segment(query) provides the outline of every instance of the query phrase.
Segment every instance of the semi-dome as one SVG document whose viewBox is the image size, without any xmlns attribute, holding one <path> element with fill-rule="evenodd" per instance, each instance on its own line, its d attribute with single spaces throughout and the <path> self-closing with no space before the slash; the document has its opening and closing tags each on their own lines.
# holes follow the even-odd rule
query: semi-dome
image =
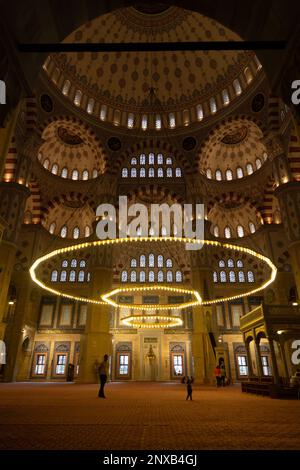
<svg viewBox="0 0 300 470">
<path fill-rule="evenodd" d="M 44 141 L 39 150 L 38 158 L 44 168 L 50 171 L 54 174 L 66 178 L 70 178 L 74 180 L 86 180 L 96 177 L 104 172 L 106 161 L 102 147 L 95 137 L 89 130 L 78 123 L 62 119 L 58 119 L 49 124 L 43 131 L 42 138 Z"/>
<path fill-rule="evenodd" d="M 133 52 L 78 52 L 51 54 L 43 65 L 45 70 L 59 90 L 77 106 L 98 119 L 131 128 L 155 128 L 159 130 L 165 125 L 171 128 L 189 124 L 195 121 L 204 119 L 229 105 L 231 101 L 236 100 L 251 83 L 262 66 L 252 51 L 199 51 L 195 52 L 187 51 Z M 68 43 L 107 43 L 188 42 L 242 40 L 239 36 L 215 21 L 198 13 L 173 6 L 154 14 L 145 13 L 132 7 L 119 9 L 88 22 L 76 30 L 64 40 Z"/>
<path fill-rule="evenodd" d="M 265 145 L 263 133 L 256 123 L 248 119 L 242 118 L 233 119 L 231 117 L 228 121 L 217 126 L 210 134 L 201 147 L 199 154 L 199 168 L 201 173 L 205 175 L 210 179 L 223 180 L 230 180 L 239 179 L 250 175 L 261 168 L 268 157 L 266 145 Z"/>
</svg>

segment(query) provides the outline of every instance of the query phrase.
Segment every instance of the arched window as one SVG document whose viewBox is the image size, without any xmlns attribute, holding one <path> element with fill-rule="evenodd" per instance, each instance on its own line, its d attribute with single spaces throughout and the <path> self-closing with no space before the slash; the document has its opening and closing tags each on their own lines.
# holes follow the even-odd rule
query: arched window
<svg viewBox="0 0 300 470">
<path fill-rule="evenodd" d="M 141 178 L 145 178 L 146 176 L 146 171 L 144 167 L 140 168 L 140 176 Z"/>
<path fill-rule="evenodd" d="M 127 178 L 128 176 L 128 169 L 126 168 L 122 168 L 122 178 Z"/>
<path fill-rule="evenodd" d="M 154 172 L 154 168 L 152 167 L 150 167 L 148 171 L 148 177 L 152 178 L 153 177 L 155 176 Z"/>
<path fill-rule="evenodd" d="M 230 268 L 233 268 L 234 267 L 234 263 L 233 259 L 229 258 L 227 262 L 227 266 Z"/>
<path fill-rule="evenodd" d="M 150 165 L 154 165 L 155 163 L 155 158 L 154 153 L 150 153 L 148 157 L 149 166 Z"/>
<path fill-rule="evenodd" d="M 139 276 L 139 281 L 141 282 L 145 282 L 146 280 L 146 278 L 145 271 L 140 271 Z"/>
<path fill-rule="evenodd" d="M 172 177 L 173 175 L 173 171 L 171 167 L 168 167 L 167 170 L 167 177 Z"/>
<path fill-rule="evenodd" d="M 229 97 L 228 92 L 225 88 L 222 92 L 222 96 L 223 104 L 224 106 L 228 105 L 230 101 Z"/>
<path fill-rule="evenodd" d="M 253 172 L 253 167 L 251 163 L 248 163 L 247 166 L 246 165 L 248 175 L 251 175 Z"/>
<path fill-rule="evenodd" d="M 210 107 L 211 113 L 214 113 L 212 114 L 216 113 L 217 110 L 217 106 L 215 98 L 211 97 L 213 98 L 210 98 Z"/>
<path fill-rule="evenodd" d="M 71 268 L 76 268 L 77 266 L 77 260 L 76 259 L 72 259 L 71 262 Z"/>
<path fill-rule="evenodd" d="M 146 158 L 145 154 L 141 154 L 139 159 L 140 161 L 140 165 L 145 165 L 146 163 Z"/>
<path fill-rule="evenodd" d="M 216 271 L 214 271 L 213 274 L 213 280 L 216 284 L 218 281 L 218 276 Z"/>
<path fill-rule="evenodd" d="M 87 274 L 87 277 L 86 282 L 90 282 L 91 278 L 91 275 L 89 271 Z"/>
<path fill-rule="evenodd" d="M 157 176 L 159 177 L 163 177 L 163 170 L 160 166 L 157 171 Z"/>
<path fill-rule="evenodd" d="M 227 278 L 226 273 L 225 271 L 221 271 L 220 274 L 220 280 L 222 283 L 227 282 Z"/>
<path fill-rule="evenodd" d="M 173 264 L 172 265 L 172 261 L 169 257 L 166 261 L 166 267 L 168 268 L 172 268 Z"/>
<path fill-rule="evenodd" d="M 234 271 L 229 271 L 229 280 L 231 283 L 235 283 L 236 282 L 236 278 L 235 273 Z"/>
<path fill-rule="evenodd" d="M 176 168 L 175 173 L 176 177 L 182 177 L 182 175 L 181 168 L 177 167 Z"/>
<path fill-rule="evenodd" d="M 130 277 L 130 281 L 132 282 L 136 282 L 137 277 L 136 276 L 136 271 L 131 271 Z"/>
<path fill-rule="evenodd" d="M 252 271 L 248 271 L 247 274 L 247 278 L 249 283 L 253 283 L 254 281 L 254 275 Z"/>
<path fill-rule="evenodd" d="M 244 237 L 244 230 L 243 226 L 239 225 L 237 227 L 237 233 L 238 237 Z"/>
<path fill-rule="evenodd" d="M 146 130 L 148 125 L 148 119 L 147 115 L 143 115 L 142 117 L 141 126 L 143 130 Z"/>
<path fill-rule="evenodd" d="M 56 227 L 56 223 L 54 222 L 52 222 L 49 227 L 49 231 L 52 235 L 54 232 Z"/>
<path fill-rule="evenodd" d="M 104 121 L 106 120 L 107 112 L 107 107 L 106 105 L 102 105 L 100 111 L 100 120 Z"/>
<path fill-rule="evenodd" d="M 98 174 L 98 173 L 97 169 L 93 169 L 92 176 L 93 178 L 97 178 Z"/>
<path fill-rule="evenodd" d="M 53 164 L 52 168 L 51 170 L 52 174 L 57 175 L 58 173 L 58 166 L 57 164 Z"/>
<path fill-rule="evenodd" d="M 63 260 L 62 262 L 62 266 L 63 268 L 67 268 L 68 266 L 68 260 Z"/>
<path fill-rule="evenodd" d="M 154 254 L 150 253 L 152 254 L 149 254 L 148 262 L 148 266 L 150 267 L 154 267 L 155 265 L 155 261 Z"/>
<path fill-rule="evenodd" d="M 263 154 L 263 160 L 266 161 L 268 157 L 267 153 L 265 151 Z"/>
<path fill-rule="evenodd" d="M 226 172 L 226 178 L 227 180 L 231 180 L 233 179 L 233 175 L 231 170 L 229 169 L 227 169 Z"/>
<path fill-rule="evenodd" d="M 242 89 L 240 83 L 238 79 L 236 79 L 233 81 L 233 85 L 236 95 L 240 95 L 242 93 Z"/>
<path fill-rule="evenodd" d="M 73 230 L 73 237 L 74 239 L 78 239 L 80 235 L 80 231 L 79 227 L 75 227 Z"/>
<path fill-rule="evenodd" d="M 243 266 L 243 261 L 239 259 L 238 261 L 237 259 L 237 266 L 238 268 L 242 268 L 244 265 Z"/>
<path fill-rule="evenodd" d="M 246 67 L 244 71 L 244 72 L 246 79 L 248 85 L 251 81 L 252 81 L 253 77 L 252 73 L 249 67 Z"/>
<path fill-rule="evenodd" d="M 80 106 L 82 97 L 82 92 L 79 90 L 77 90 L 75 94 L 74 103 L 76 106 Z"/>
<path fill-rule="evenodd" d="M 203 108 L 201 104 L 199 104 L 198 106 L 197 104 L 196 110 L 197 116 L 197 120 L 201 121 L 203 118 L 204 117 Z"/>
<path fill-rule="evenodd" d="M 258 157 L 255 161 L 256 167 L 258 169 L 260 169 L 262 165 L 261 161 Z"/>
<path fill-rule="evenodd" d="M 134 117 L 133 113 L 129 113 L 128 116 L 127 123 L 127 127 L 129 128 L 133 128 L 134 124 Z"/>
<path fill-rule="evenodd" d="M 57 270 L 53 270 L 51 274 L 51 282 L 57 282 L 58 278 L 58 272 Z"/>
<path fill-rule="evenodd" d="M 81 268 L 85 268 L 86 266 L 86 261 L 85 260 L 81 260 L 79 264 L 80 269 Z"/>
<path fill-rule="evenodd" d="M 181 271 L 176 271 L 175 278 L 176 282 L 182 282 L 182 275 Z"/>
<path fill-rule="evenodd" d="M 225 267 L 225 261 L 223 260 L 219 260 L 219 264 L 218 262 L 219 267 L 222 267 L 220 268 Z"/>
<path fill-rule="evenodd" d="M 157 260 L 157 266 L 160 268 L 162 268 L 164 263 L 164 260 L 162 255 L 158 255 Z"/>
<path fill-rule="evenodd" d="M 68 237 L 67 236 L 67 228 L 68 227 L 64 226 L 61 228 L 60 235 L 62 238 Z"/>
<path fill-rule="evenodd" d="M 243 169 L 240 167 L 238 167 L 236 171 L 237 171 L 237 178 L 243 178 L 244 174 L 243 176 Z"/>
<path fill-rule="evenodd" d="M 167 230 L 165 226 L 163 225 L 161 228 L 161 236 L 167 236 Z"/>
<path fill-rule="evenodd" d="M 43 163 L 44 168 L 48 170 L 49 168 L 50 163 L 49 159 L 45 159 Z"/>
<path fill-rule="evenodd" d="M 90 98 L 87 105 L 87 109 L 86 109 L 88 114 L 92 114 L 94 109 L 95 100 L 92 98 Z"/>
<path fill-rule="evenodd" d="M 172 158 L 171 157 L 167 157 L 166 160 L 166 165 L 172 165 L 173 163 Z"/>
<path fill-rule="evenodd" d="M 251 233 L 254 233 L 256 230 L 255 225 L 251 222 L 249 222 L 249 229 Z"/>
<path fill-rule="evenodd" d="M 171 128 L 175 128 L 176 124 L 175 116 L 174 113 L 169 113 L 169 127 Z"/>
<path fill-rule="evenodd" d="M 238 274 L 238 279 L 240 283 L 244 283 L 245 281 L 245 276 L 243 271 L 239 271 Z"/>
<path fill-rule="evenodd" d="M 78 180 L 79 178 L 79 173 L 77 169 L 74 169 L 72 173 L 72 180 Z"/>
<path fill-rule="evenodd" d="M 82 173 L 82 180 L 88 180 L 89 176 L 89 174 L 88 170 L 84 170 Z"/>
<path fill-rule="evenodd" d="M 226 226 L 224 231 L 225 235 L 225 238 L 231 238 L 231 231 L 230 227 Z"/>
<path fill-rule="evenodd" d="M 161 117 L 160 115 L 156 115 L 155 120 L 155 128 L 158 130 L 162 129 L 161 128 Z"/>
<path fill-rule="evenodd" d="M 148 277 L 149 281 L 150 282 L 154 282 L 155 280 L 155 276 L 154 271 L 149 271 Z"/>
<path fill-rule="evenodd" d="M 136 258 L 132 258 L 130 264 L 131 267 L 137 267 L 137 262 Z"/>
<path fill-rule="evenodd" d="M 219 237 L 219 227 L 217 226 L 215 226 L 213 232 L 215 237 Z"/>
<path fill-rule="evenodd" d="M 61 177 L 63 178 L 67 178 L 68 176 L 68 169 L 65 167 L 64 167 L 61 172 Z"/>
<path fill-rule="evenodd" d="M 69 281 L 71 282 L 75 282 L 76 278 L 76 274 L 75 270 L 71 270 L 69 276 Z"/>
<path fill-rule="evenodd" d="M 121 274 L 121 282 L 127 282 L 128 276 L 127 271 L 125 270 L 123 270 Z"/>
<path fill-rule="evenodd" d="M 131 168 L 130 176 L 133 178 L 136 178 L 137 176 L 137 169 L 135 168 Z"/>
<path fill-rule="evenodd" d="M 69 80 L 66 80 L 64 83 L 62 90 L 63 95 L 67 96 L 69 92 L 71 84 Z"/>
<path fill-rule="evenodd" d="M 91 235 L 91 231 L 89 226 L 86 226 L 85 229 L 85 237 L 89 237 Z"/>
<path fill-rule="evenodd" d="M 145 267 L 146 265 L 146 259 L 145 255 L 140 255 L 140 264 L 139 262 L 140 267 Z"/>
<path fill-rule="evenodd" d="M 64 269 L 62 272 L 61 270 L 60 277 L 60 282 L 66 282 L 67 274 L 67 273 Z"/>
<path fill-rule="evenodd" d="M 210 168 L 209 167 L 206 171 L 206 175 L 208 179 L 211 179 L 212 177 L 212 172 Z"/>
<path fill-rule="evenodd" d="M 159 270 L 161 271 L 158 271 L 157 281 L 159 282 L 163 282 L 164 280 L 164 276 L 163 271 Z"/>
<path fill-rule="evenodd" d="M 215 175 L 216 180 L 221 181 L 222 179 L 222 174 L 220 170 L 218 170 L 220 169 L 216 170 Z"/>
<path fill-rule="evenodd" d="M 136 157 L 132 157 L 131 160 L 131 165 L 136 165 L 137 163 L 137 158 Z"/>
<path fill-rule="evenodd" d="M 172 271 L 167 271 L 167 282 L 173 282 L 173 275 Z"/>
<path fill-rule="evenodd" d="M 85 272 L 82 270 L 80 270 L 78 274 L 78 282 L 84 282 L 85 278 Z"/>
</svg>

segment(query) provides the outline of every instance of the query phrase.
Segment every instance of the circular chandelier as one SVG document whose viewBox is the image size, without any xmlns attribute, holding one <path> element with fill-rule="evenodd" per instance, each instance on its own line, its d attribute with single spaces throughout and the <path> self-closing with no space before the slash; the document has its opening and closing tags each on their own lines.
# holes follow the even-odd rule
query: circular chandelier
<svg viewBox="0 0 300 470">
<path fill-rule="evenodd" d="M 135 328 L 152 329 L 170 328 L 183 325 L 183 322 L 181 318 L 173 316 L 161 315 L 150 315 L 144 314 L 146 315 L 133 315 L 125 317 L 120 321 L 125 325 Z"/>
<path fill-rule="evenodd" d="M 101 298 L 106 302 L 115 307 L 124 308 L 128 308 L 129 305 L 131 309 L 148 310 L 161 310 L 182 309 L 187 308 L 191 306 L 197 305 L 202 303 L 201 297 L 198 291 L 184 288 L 174 287 L 163 285 L 144 285 L 140 287 L 135 286 L 133 287 L 123 287 L 112 290 L 112 291 L 102 295 Z M 195 300 L 191 301 L 177 303 L 173 304 L 128 304 L 114 301 L 110 298 L 114 296 L 121 293 L 142 292 L 152 292 L 155 291 L 165 291 L 167 292 L 194 296 Z"/>
<path fill-rule="evenodd" d="M 37 275 L 36 270 L 42 263 L 63 254 L 73 253 L 85 249 L 132 243 L 172 243 L 199 245 L 200 244 L 213 247 L 226 249 L 247 254 L 257 259 L 270 268 L 271 273 L 268 279 L 259 286 L 252 289 L 248 289 L 235 295 L 209 300 L 201 299 L 200 293 L 195 290 L 188 291 L 196 297 L 192 305 L 210 305 L 225 302 L 252 295 L 264 289 L 274 281 L 277 273 L 277 269 L 273 262 L 267 257 L 248 248 L 214 240 L 206 240 L 178 237 L 129 237 L 127 238 L 121 238 L 101 240 L 81 243 L 58 249 L 40 257 L 34 262 L 30 268 L 30 274 L 33 281 L 42 288 L 53 294 L 60 296 L 87 303 L 100 304 L 104 305 L 111 304 L 111 300 L 112 292 L 104 293 L 99 298 L 77 296 L 61 290 L 52 288 L 43 282 Z M 159 288 L 159 286 L 143 286 L 141 289 L 145 291 Z M 161 310 L 166 309 L 166 305 L 157 304 L 157 310 Z M 176 308 L 184 308 L 180 304 L 176 304 Z M 147 304 L 147 308 L 154 308 L 150 307 Z M 167 308 L 171 309 L 170 304 Z M 140 304 L 137 308 L 141 308 Z"/>
</svg>

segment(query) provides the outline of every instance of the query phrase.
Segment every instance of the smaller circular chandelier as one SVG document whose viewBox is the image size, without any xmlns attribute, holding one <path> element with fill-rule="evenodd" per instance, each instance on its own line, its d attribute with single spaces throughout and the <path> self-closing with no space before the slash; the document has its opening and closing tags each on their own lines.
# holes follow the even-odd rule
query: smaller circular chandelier
<svg viewBox="0 0 300 470">
<path fill-rule="evenodd" d="M 129 287 L 123 287 L 115 289 L 101 296 L 101 299 L 105 302 L 113 306 L 113 307 L 126 308 L 130 307 L 130 309 L 141 310 L 157 310 L 159 311 L 177 309 L 184 309 L 192 306 L 201 304 L 202 300 L 200 295 L 198 291 L 184 288 L 174 287 L 163 285 L 144 285 L 140 287 L 139 286 Z M 135 292 L 133 293 L 146 292 L 153 292 L 155 291 L 165 291 L 169 293 L 175 293 L 185 295 L 189 295 L 195 298 L 194 300 L 183 302 L 171 304 L 128 304 L 119 302 L 111 299 L 111 297 L 121 293 L 128 293 Z"/>
<path fill-rule="evenodd" d="M 124 325 L 129 326 L 135 328 L 152 329 L 156 329 L 169 328 L 183 325 L 183 322 L 181 318 L 173 316 L 161 315 L 150 315 L 144 314 L 146 315 L 133 315 L 125 317 L 121 321 Z"/>
</svg>

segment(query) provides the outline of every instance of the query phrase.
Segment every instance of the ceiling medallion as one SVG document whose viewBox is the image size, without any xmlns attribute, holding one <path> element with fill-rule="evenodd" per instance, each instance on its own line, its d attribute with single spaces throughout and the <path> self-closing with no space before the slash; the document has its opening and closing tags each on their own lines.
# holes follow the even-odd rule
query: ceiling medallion
<svg viewBox="0 0 300 470">
<path fill-rule="evenodd" d="M 83 140 L 77 135 L 72 133 L 66 128 L 62 126 L 60 126 L 57 130 L 57 134 L 61 141 L 64 143 L 68 145 L 74 146 L 79 145 L 83 143 Z"/>
<path fill-rule="evenodd" d="M 115 137 L 110 137 L 107 142 L 108 147 L 113 151 L 117 151 L 120 150 L 121 146 L 121 142 L 119 138 Z"/>
<path fill-rule="evenodd" d="M 233 131 L 226 134 L 225 135 L 221 140 L 221 142 L 227 145 L 235 145 L 240 143 L 246 139 L 248 132 L 248 130 L 247 126 L 242 125 Z"/>
<path fill-rule="evenodd" d="M 263 109 L 265 101 L 264 95 L 261 93 L 259 93 L 253 98 L 252 103 L 252 111 L 256 112 L 260 112 Z"/>
</svg>

